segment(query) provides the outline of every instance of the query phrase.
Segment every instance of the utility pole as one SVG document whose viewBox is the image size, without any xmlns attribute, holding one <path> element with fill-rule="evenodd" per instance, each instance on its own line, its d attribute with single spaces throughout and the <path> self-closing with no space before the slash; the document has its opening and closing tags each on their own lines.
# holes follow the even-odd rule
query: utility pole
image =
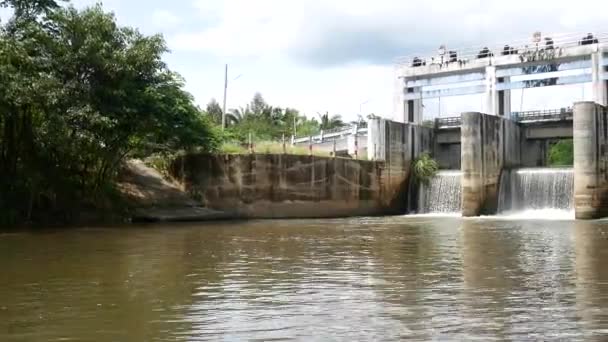
<svg viewBox="0 0 608 342">
<path fill-rule="evenodd" d="M 367 104 L 370 100 L 369 99 L 365 101 L 361 103 L 360 102 L 359 115 L 361 116 L 363 115 L 362 111 L 363 105 Z"/>
<path fill-rule="evenodd" d="M 226 125 L 226 105 L 227 97 L 228 77 L 228 64 L 226 64 L 225 67 L 225 75 L 224 94 L 223 99 L 222 118 L 222 129 L 225 129 Z"/>
</svg>

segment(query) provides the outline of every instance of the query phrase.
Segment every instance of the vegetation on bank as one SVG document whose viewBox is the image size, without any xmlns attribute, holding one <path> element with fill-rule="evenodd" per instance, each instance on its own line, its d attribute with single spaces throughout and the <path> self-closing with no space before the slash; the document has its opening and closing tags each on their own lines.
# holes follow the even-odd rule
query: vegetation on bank
<svg viewBox="0 0 608 342">
<path fill-rule="evenodd" d="M 106 12 L 98 5 L 79 11 L 72 7 L 62 8 L 54 1 L 1 0 L 0 6 L 12 8 L 14 15 L 0 26 L 0 147 L 0 225 L 31 221 L 70 221 L 77 212 L 88 209 L 109 209 L 116 201 L 112 184 L 122 163 L 126 158 L 146 155 L 159 151 L 199 148 L 210 151 L 217 149 L 221 142 L 210 122 L 194 104 L 191 95 L 184 91 L 181 77 L 167 68 L 161 57 L 167 50 L 165 42 L 160 35 L 146 36 L 132 28 L 118 26 L 114 16 Z"/>
<path fill-rule="evenodd" d="M 335 128 L 344 124 L 339 116 L 319 115 L 319 120 L 310 119 L 293 109 L 272 107 L 258 93 L 248 106 L 227 112 L 228 127 L 224 130 L 220 127 L 222 112 L 218 103 L 212 100 L 204 111 L 196 106 L 191 95 L 184 90 L 184 80 L 163 62 L 162 56 L 168 50 L 161 35 L 145 35 L 133 28 L 120 26 L 112 13 L 105 12 L 100 4 L 79 11 L 61 0 L 0 0 L 0 7 L 11 9 L 12 17 L 0 25 L 0 225 L 34 222 L 70 222 L 78 219 L 78 214 L 84 212 L 115 212 L 126 208 L 114 186 L 121 167 L 127 159 L 160 156 L 154 163 L 166 163 L 167 156 L 190 151 L 214 152 L 231 143 L 235 145 L 247 142 L 250 136 L 255 141 L 279 141 L 283 136 L 316 134 L 319 130 Z"/>
<path fill-rule="evenodd" d="M 244 107 L 228 110 L 226 114 L 226 130 L 222 133 L 225 141 L 241 143 L 248 143 L 250 138 L 253 142 L 268 141 L 280 141 L 284 138 L 289 139 L 293 134 L 300 137 L 318 134 L 322 130 L 328 130 L 347 125 L 339 115 L 330 116 L 327 112 L 323 114 L 318 113 L 318 119 L 307 117 L 295 109 L 278 107 L 268 104 L 260 93 L 256 93 L 250 103 Z M 207 105 L 205 112 L 214 124 L 221 125 L 222 119 L 222 109 L 216 100 L 212 99 Z"/>
<path fill-rule="evenodd" d="M 229 154 L 246 154 L 251 153 L 276 154 L 280 154 L 284 153 L 298 155 L 307 155 L 311 154 L 311 150 L 306 146 L 292 146 L 290 142 L 286 142 L 284 146 L 281 142 L 266 141 L 253 144 L 253 151 L 248 148 L 246 144 L 229 143 L 225 143 L 220 147 L 219 152 Z M 329 152 L 317 150 L 313 149 L 312 154 L 318 156 L 330 156 Z"/>
</svg>

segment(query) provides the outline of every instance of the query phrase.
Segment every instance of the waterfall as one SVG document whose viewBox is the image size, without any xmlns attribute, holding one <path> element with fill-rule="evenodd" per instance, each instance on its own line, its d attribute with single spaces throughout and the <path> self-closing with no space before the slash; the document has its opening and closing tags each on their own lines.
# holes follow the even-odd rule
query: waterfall
<svg viewBox="0 0 608 342">
<path fill-rule="evenodd" d="M 428 185 L 421 185 L 419 197 L 419 212 L 424 213 L 461 213 L 461 171 L 457 170 L 445 170 L 438 172 L 436 176 L 431 179 Z"/>
<path fill-rule="evenodd" d="M 573 172 L 572 168 L 526 168 L 522 169 L 506 170 L 502 174 L 499 193 L 499 200 L 498 213 L 534 210 L 544 210 L 551 209 L 571 212 L 573 209 Z"/>
</svg>

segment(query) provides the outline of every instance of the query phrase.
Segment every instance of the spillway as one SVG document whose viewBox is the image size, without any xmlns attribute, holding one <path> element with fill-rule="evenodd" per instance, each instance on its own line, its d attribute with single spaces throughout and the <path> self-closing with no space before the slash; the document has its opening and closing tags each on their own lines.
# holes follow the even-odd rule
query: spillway
<svg viewBox="0 0 608 342">
<path fill-rule="evenodd" d="M 419 196 L 419 213 L 426 213 L 457 214 L 461 212 L 461 170 L 443 170 L 438 172 L 436 176 L 431 179 L 428 185 L 421 184 Z"/>
<path fill-rule="evenodd" d="M 556 210 L 564 212 L 573 212 L 573 168 L 521 168 L 523 169 L 506 170 L 502 173 L 499 194 L 498 213 L 515 212 L 520 212 L 534 210 Z"/>
</svg>

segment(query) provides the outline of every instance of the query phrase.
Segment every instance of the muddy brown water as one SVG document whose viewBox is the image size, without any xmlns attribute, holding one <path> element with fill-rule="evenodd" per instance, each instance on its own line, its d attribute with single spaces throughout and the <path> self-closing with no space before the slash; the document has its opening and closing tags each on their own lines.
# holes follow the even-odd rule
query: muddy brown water
<svg viewBox="0 0 608 342">
<path fill-rule="evenodd" d="M 350 341 L 387 340 L 529 340 L 608 341 L 608 222 L 532 221 L 422 217 L 385 217 L 330 220 L 289 220 L 157 225 L 56 230 L 0 232 L 0 341 L 158 341 L 321 340 Z"/>
</svg>

